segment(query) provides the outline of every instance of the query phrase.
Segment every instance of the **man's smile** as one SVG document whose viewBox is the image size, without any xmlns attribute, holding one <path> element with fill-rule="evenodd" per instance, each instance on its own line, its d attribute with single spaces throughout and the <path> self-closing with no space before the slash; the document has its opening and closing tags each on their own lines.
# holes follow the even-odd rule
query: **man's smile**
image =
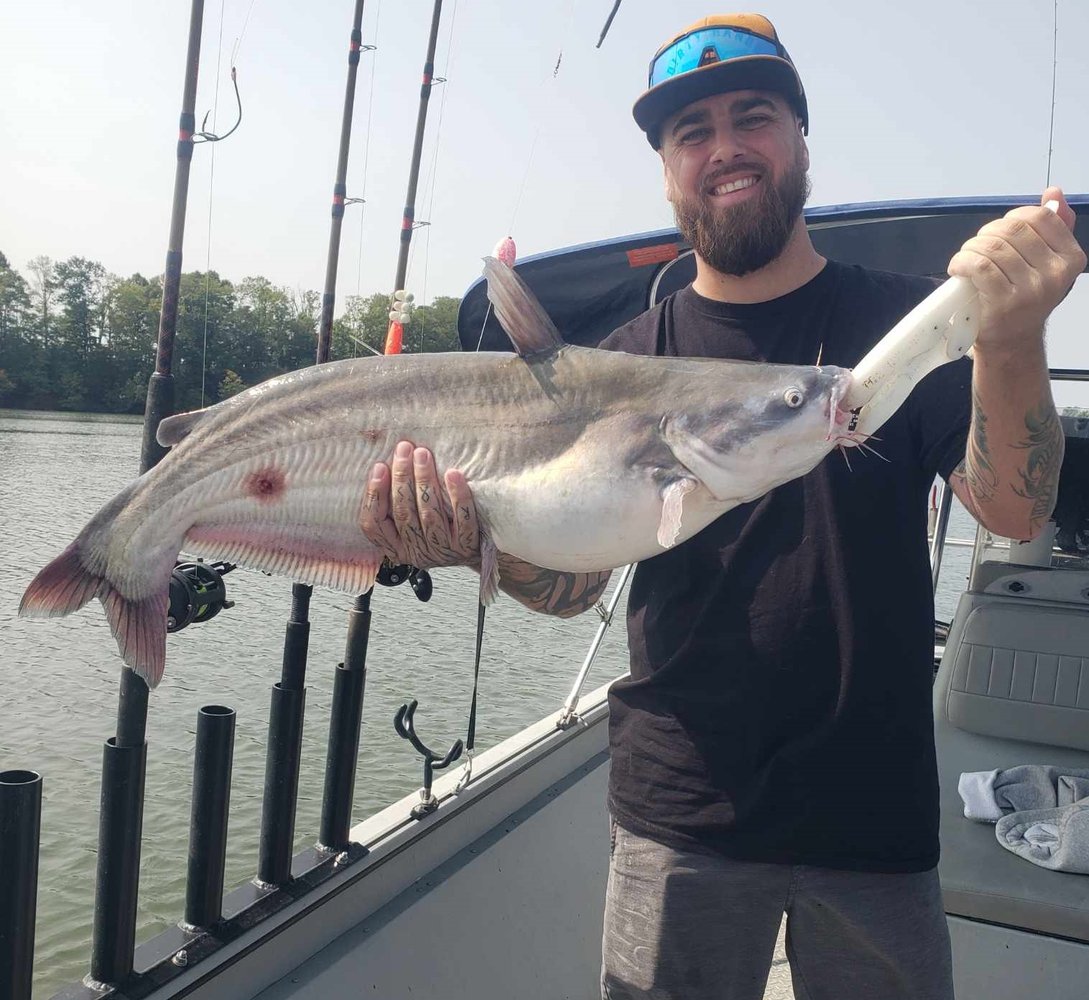
<svg viewBox="0 0 1089 1000">
<path fill-rule="evenodd" d="M 706 190 L 708 195 L 714 199 L 716 204 L 728 204 L 751 197 L 750 193 L 760 182 L 760 175 L 753 173 L 746 173 L 728 179 L 724 178 L 718 178 Z"/>
</svg>

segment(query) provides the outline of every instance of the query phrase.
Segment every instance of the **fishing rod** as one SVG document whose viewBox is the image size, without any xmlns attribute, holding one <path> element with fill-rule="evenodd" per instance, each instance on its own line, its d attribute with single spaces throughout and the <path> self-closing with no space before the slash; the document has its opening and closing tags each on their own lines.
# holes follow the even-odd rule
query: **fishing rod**
<svg viewBox="0 0 1089 1000">
<path fill-rule="evenodd" d="M 439 81 L 434 78 L 434 60 L 442 8 L 442 0 L 435 0 L 422 78 L 421 89 L 406 198 L 401 227 L 399 251 L 394 282 L 395 294 L 404 289 L 407 273 L 410 246 L 414 227 L 415 204 L 422 157 L 422 150 L 430 95 L 433 87 Z M 392 317 L 386 343 L 386 353 L 401 353 L 400 322 Z"/>
<path fill-rule="evenodd" d="M 117 984 L 125 980 L 133 971 L 146 763 L 146 725 L 149 689 L 145 681 L 131 669 L 121 671 L 116 735 L 104 744 L 96 888 L 90 978 L 97 983 Z M 204 0 L 192 0 L 177 147 L 177 159 L 154 371 L 149 380 L 140 461 L 141 474 L 156 464 L 167 452 L 155 439 L 159 423 L 175 411 L 175 384 L 172 370 L 182 263 L 182 250 L 195 126 L 195 107 L 204 7 Z"/>
<path fill-rule="evenodd" d="M 375 45 L 362 45 L 361 26 L 365 0 L 355 0 L 355 4 L 348 57 L 348 69 L 331 214 L 330 234 L 317 347 L 317 364 L 325 363 L 330 359 L 333 318 L 342 226 L 347 194 L 346 181 L 353 117 L 357 72 L 361 51 L 374 51 Z"/>
</svg>

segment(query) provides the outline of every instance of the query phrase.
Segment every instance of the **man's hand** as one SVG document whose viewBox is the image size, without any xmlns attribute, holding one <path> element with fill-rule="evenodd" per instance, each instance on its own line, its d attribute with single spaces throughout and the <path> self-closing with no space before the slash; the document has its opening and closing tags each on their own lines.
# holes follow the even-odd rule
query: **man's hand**
<svg viewBox="0 0 1089 1000">
<path fill-rule="evenodd" d="M 396 564 L 407 564 L 422 568 L 459 565 L 480 566 L 479 526 L 474 502 L 464 474 L 453 470 L 447 471 L 441 483 L 431 451 L 414 447 L 410 441 L 397 444 L 391 464 L 377 463 L 371 472 L 360 517 L 361 528 L 368 539 L 382 550 L 387 559 Z"/>
<path fill-rule="evenodd" d="M 481 543 L 479 522 L 473 497 L 463 473 L 448 469 L 441 485 L 432 453 L 403 440 L 397 445 L 391 465 L 376 463 L 370 475 L 360 516 L 361 529 L 392 563 L 427 568 L 461 564 L 481 569 Z M 498 552 L 499 588 L 533 611 L 569 618 L 592 607 L 602 596 L 611 571 L 592 573 L 557 572 L 539 567 Z"/>
<path fill-rule="evenodd" d="M 1040 207 L 1018 207 L 1000 219 L 983 226 L 976 236 L 968 240 L 949 263 L 948 274 L 968 278 L 979 292 L 981 312 L 976 352 L 996 356 L 1041 349 L 1044 325 L 1050 313 L 1061 302 L 1086 264 L 1086 256 L 1072 234 L 1075 216 L 1058 187 L 1049 187 L 1043 194 Z M 1041 206 L 1052 200 L 1059 202 L 1057 214 Z"/>
<path fill-rule="evenodd" d="M 1044 325 L 1052 310 L 1061 302 L 1086 264 L 1086 256 L 1071 233 L 1075 216 L 1058 187 L 1049 187 L 1042 196 L 1042 205 L 1053 200 L 1059 204 L 1057 214 L 1043 207 L 1020 207 L 981 229 L 951 260 L 948 273 L 969 279 L 980 294 L 980 331 L 975 345 L 972 384 L 973 412 L 965 459 L 948 479 L 958 498 L 980 523 L 998 535 L 1031 540 L 1041 531 L 1053 512 L 1064 449 L 1063 431 L 1052 400 L 1044 340 Z"/>
</svg>

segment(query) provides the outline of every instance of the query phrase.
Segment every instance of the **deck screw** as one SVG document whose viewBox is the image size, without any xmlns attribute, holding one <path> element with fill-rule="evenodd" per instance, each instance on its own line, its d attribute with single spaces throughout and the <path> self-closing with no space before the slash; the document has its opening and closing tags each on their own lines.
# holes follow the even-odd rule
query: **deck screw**
<svg viewBox="0 0 1089 1000">
<path fill-rule="evenodd" d="M 338 867 L 346 865 L 348 863 L 349 857 L 347 852 L 341 852 L 336 857 L 333 864 Z"/>
<path fill-rule="evenodd" d="M 188 963 L 188 955 L 186 949 L 181 949 L 172 958 L 171 960 L 174 965 L 180 967 L 186 967 Z"/>
</svg>

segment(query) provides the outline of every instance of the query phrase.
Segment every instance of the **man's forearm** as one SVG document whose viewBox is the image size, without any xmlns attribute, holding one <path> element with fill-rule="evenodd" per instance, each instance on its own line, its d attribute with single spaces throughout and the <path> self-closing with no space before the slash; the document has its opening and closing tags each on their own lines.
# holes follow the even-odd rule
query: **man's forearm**
<svg viewBox="0 0 1089 1000">
<path fill-rule="evenodd" d="M 559 572 L 542 568 L 501 553 L 499 557 L 499 584 L 501 589 L 531 610 L 566 618 L 575 616 L 589 609 L 601 598 L 610 577 L 610 571 L 587 573 Z"/>
<path fill-rule="evenodd" d="M 1054 509 L 1065 441 L 1052 398 L 1046 360 L 1041 340 L 1039 349 L 992 355 L 976 350 L 973 381 L 973 414 L 965 460 L 954 473 L 965 485 L 957 494 L 967 494 L 969 510 L 983 525 L 997 534 L 1017 539 L 1031 539 L 1044 527 Z"/>
</svg>

